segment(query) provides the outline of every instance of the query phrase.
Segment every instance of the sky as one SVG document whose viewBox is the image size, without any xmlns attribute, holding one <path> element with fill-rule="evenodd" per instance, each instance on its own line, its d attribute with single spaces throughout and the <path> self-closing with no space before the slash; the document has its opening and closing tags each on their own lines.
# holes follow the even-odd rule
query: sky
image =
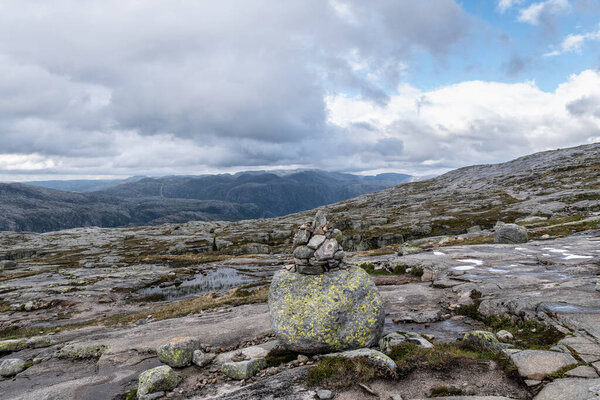
<svg viewBox="0 0 600 400">
<path fill-rule="evenodd" d="M 468 165 L 501 162 L 538 151 L 600 142 L 600 0 L 285 0 L 175 0 L 165 1 L 151 0 L 0 0 L 0 181 L 60 179 L 115 178 L 137 175 L 207 174 L 253 170 L 312 168 L 365 174 L 395 172 L 426 176 Z"/>
</svg>

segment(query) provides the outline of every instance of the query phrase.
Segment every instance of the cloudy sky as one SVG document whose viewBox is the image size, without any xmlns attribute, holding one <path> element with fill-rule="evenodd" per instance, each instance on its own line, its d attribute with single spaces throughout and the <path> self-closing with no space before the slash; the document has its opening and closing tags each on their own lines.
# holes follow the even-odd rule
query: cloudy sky
<svg viewBox="0 0 600 400">
<path fill-rule="evenodd" d="M 600 141 L 600 0 L 271 0 L 169 0 L 0 0 L 0 181 L 142 175 L 194 174 L 280 168 L 312 168 L 363 173 L 394 171 L 426 176 L 466 165 L 504 161 L 533 152 Z"/>
</svg>

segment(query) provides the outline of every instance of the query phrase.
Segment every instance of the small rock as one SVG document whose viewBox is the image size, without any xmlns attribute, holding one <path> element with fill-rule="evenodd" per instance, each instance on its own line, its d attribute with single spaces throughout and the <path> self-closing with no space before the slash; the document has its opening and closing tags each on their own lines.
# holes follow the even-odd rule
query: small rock
<svg viewBox="0 0 600 400">
<path fill-rule="evenodd" d="M 412 332 L 407 332 L 397 331 L 387 335 L 379 341 L 379 346 L 384 353 L 390 353 L 393 347 L 397 346 L 403 343 L 411 343 L 423 348 L 431 348 L 435 346 L 419 334 Z"/>
<path fill-rule="evenodd" d="M 529 387 L 531 387 L 539 385 L 542 382 L 538 380 L 525 379 L 527 380 L 524 380 L 525 384 Z"/>
<path fill-rule="evenodd" d="M 160 391 L 158 392 L 157 392 L 142 396 L 137 399 L 141 400 L 155 400 L 165 396 L 165 392 L 164 391 Z"/>
<path fill-rule="evenodd" d="M 304 363 L 308 362 L 309 360 L 309 358 L 305 355 L 299 354 L 297 358 L 298 361 Z"/>
<path fill-rule="evenodd" d="M 479 225 L 475 225 L 467 229 L 467 233 L 477 233 L 481 232 L 482 229 L 481 228 Z"/>
<path fill-rule="evenodd" d="M 312 257 L 314 253 L 314 250 L 306 246 L 299 246 L 294 250 L 293 254 L 295 258 L 300 259 L 308 259 Z"/>
<path fill-rule="evenodd" d="M 416 254 L 424 252 L 422 251 L 424 250 L 418 247 L 408 246 L 407 246 L 403 246 L 401 250 L 398 255 L 404 256 Z"/>
<path fill-rule="evenodd" d="M 500 340 L 506 341 L 511 340 L 513 339 L 513 335 L 509 332 L 505 330 L 501 330 L 497 332 L 496 333 L 496 337 Z"/>
<path fill-rule="evenodd" d="M 310 240 L 307 245 L 308 247 L 309 248 L 313 250 L 317 250 L 323 243 L 326 239 L 327 238 L 323 235 L 314 235 Z M 298 257 L 301 258 L 306 258 L 304 257 Z"/>
<path fill-rule="evenodd" d="M 329 390 L 321 389 L 316 392 L 317 398 L 321 400 L 325 400 L 332 399 L 333 397 L 333 392 Z"/>
<path fill-rule="evenodd" d="M 17 266 L 17 264 L 15 261 L 9 260 L 2 260 L 4 261 L 0 261 L 0 269 L 11 268 L 13 268 Z"/>
<path fill-rule="evenodd" d="M 403 400 L 403 397 L 401 395 L 397 394 L 393 395 L 391 395 L 389 399 L 390 400 Z"/>
<path fill-rule="evenodd" d="M 434 311 L 409 312 L 403 314 L 399 317 L 394 319 L 395 324 L 397 320 L 399 322 L 420 323 L 418 324 L 436 322 L 441 320 L 443 313 L 439 310 Z"/>
<path fill-rule="evenodd" d="M 194 350 L 193 355 L 192 362 L 199 367 L 203 367 L 209 364 L 216 358 L 216 354 L 212 353 L 206 353 L 201 350 Z"/>
<path fill-rule="evenodd" d="M 5 359 L 0 361 L 0 376 L 6 377 L 10 377 L 15 375 L 23 371 L 26 367 L 25 361 L 18 359 Z"/>
<path fill-rule="evenodd" d="M 494 243 L 501 244 L 507 244 L 526 243 L 528 240 L 528 236 L 526 228 L 515 224 L 504 224 L 496 226 L 494 234 Z"/>
<path fill-rule="evenodd" d="M 160 392 L 169 391 L 175 388 L 179 384 L 180 380 L 179 376 L 174 371 L 171 367 L 165 365 L 150 369 L 143 372 L 142 373 L 139 378 L 137 395 L 139 399 L 141 399 L 148 394 Z"/>
<path fill-rule="evenodd" d="M 157 350 L 158 357 L 160 361 L 170 366 L 179 368 L 191 365 L 195 349 L 196 350 L 201 349 L 202 345 L 198 339 L 190 337 L 178 337 L 172 339 L 167 343 L 159 347 Z"/>
<path fill-rule="evenodd" d="M 221 372 L 233 379 L 241 380 L 250 378 L 258 373 L 262 369 L 264 369 L 267 365 L 265 358 L 257 358 L 253 359 L 239 362 L 231 362 L 223 364 L 221 368 Z"/>
<path fill-rule="evenodd" d="M 315 252 L 315 258 L 318 260 L 324 260 L 333 258 L 335 254 L 339 248 L 338 242 L 334 239 L 326 239 Z M 310 246 L 310 241 L 309 244 Z"/>
<path fill-rule="evenodd" d="M 55 344 L 54 340 L 48 336 L 36 336 L 28 339 L 26 343 L 28 348 L 42 348 L 51 346 Z"/>
</svg>

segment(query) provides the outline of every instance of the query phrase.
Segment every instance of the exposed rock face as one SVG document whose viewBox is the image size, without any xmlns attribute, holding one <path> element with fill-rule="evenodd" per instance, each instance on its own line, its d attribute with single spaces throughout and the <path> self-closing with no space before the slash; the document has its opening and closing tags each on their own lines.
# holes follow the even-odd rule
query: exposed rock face
<svg viewBox="0 0 600 400">
<path fill-rule="evenodd" d="M 509 244 L 526 243 L 528 240 L 528 236 L 526 228 L 515 224 L 498 224 L 495 229 L 494 236 L 494 243 L 501 244 Z"/>
<path fill-rule="evenodd" d="M 278 339 L 289 349 L 305 353 L 331 352 L 372 346 L 378 342 L 383 327 L 384 317 L 383 301 L 372 280 L 362 268 L 352 267 L 345 269 L 317 275 L 307 275 L 284 270 L 277 272 L 273 278 L 269 294 L 271 326 Z"/>
<path fill-rule="evenodd" d="M 175 373 L 171 367 L 167 366 L 160 366 L 158 367 L 144 371 L 139 378 L 137 394 L 139 398 L 148 394 L 163 391 L 170 391 L 178 385 L 180 380 L 179 376 Z"/>
</svg>

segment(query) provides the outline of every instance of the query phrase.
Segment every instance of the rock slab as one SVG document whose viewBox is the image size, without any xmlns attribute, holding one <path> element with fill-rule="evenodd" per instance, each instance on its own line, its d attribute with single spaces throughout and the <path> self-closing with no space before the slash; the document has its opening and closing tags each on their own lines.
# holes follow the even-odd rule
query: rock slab
<svg viewBox="0 0 600 400">
<path fill-rule="evenodd" d="M 368 347 L 377 344 L 382 332 L 384 320 L 384 310 L 382 297 L 369 276 L 362 268 L 352 267 L 342 270 L 332 271 L 318 275 L 307 275 L 294 273 L 284 270 L 279 271 L 274 275 L 269 292 L 269 302 L 271 325 L 275 334 L 284 346 L 293 351 L 310 354 L 340 351 Z"/>
<path fill-rule="evenodd" d="M 226 363 L 221 366 L 221 371 L 226 375 L 233 379 L 242 380 L 247 379 L 255 375 L 262 369 L 266 368 L 267 364 L 265 358 L 258 358 L 254 359 L 238 362 L 232 362 Z"/>
<path fill-rule="evenodd" d="M 558 379 L 546 385 L 538 395 L 533 400 L 587 400 L 600 398 L 600 379 L 568 378 L 570 379 Z"/>
<path fill-rule="evenodd" d="M 511 359 L 517 368 L 520 375 L 526 379 L 541 380 L 550 375 L 570 365 L 577 364 L 577 360 L 569 354 L 551 351 L 533 350 L 526 350 L 510 354 Z"/>
<path fill-rule="evenodd" d="M 26 364 L 24 360 L 18 359 L 5 359 L 0 362 L 0 376 L 6 377 L 10 377 L 15 375 L 21 372 L 26 369 Z"/>
</svg>

